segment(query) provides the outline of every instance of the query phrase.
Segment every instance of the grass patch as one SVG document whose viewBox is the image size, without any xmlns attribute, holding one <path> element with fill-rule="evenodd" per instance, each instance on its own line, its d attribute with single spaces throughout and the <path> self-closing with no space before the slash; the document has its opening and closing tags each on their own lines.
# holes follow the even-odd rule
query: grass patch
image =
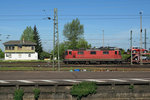
<svg viewBox="0 0 150 100">
<path fill-rule="evenodd" d="M 38 67 L 0 67 L 0 71 L 52 71 L 53 69 L 52 68 L 48 68 Z"/>
</svg>

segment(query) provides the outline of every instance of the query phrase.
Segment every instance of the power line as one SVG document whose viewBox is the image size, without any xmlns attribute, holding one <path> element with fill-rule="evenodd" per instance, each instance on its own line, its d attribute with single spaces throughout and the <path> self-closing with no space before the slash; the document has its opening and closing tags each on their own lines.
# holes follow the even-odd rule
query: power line
<svg viewBox="0 0 150 100">
<path fill-rule="evenodd" d="M 132 19 L 130 20 L 135 19 L 139 19 L 137 18 L 80 18 L 80 20 L 125 20 Z M 43 20 L 47 21 L 44 19 L 0 19 L 0 21 L 10 21 L 8 22 L 13 21 L 45 21 Z M 72 20 L 74 18 L 70 19 L 58 19 L 61 20 Z M 149 17 L 149 19 L 150 19 L 150 18 Z"/>
<path fill-rule="evenodd" d="M 36 16 L 34 17 L 43 16 L 55 16 L 52 14 L 53 15 L 47 14 L 46 15 L 40 14 L 15 14 L 17 15 L 13 14 L 0 14 L 0 16 L 6 16 L 10 17 L 15 16 Z M 140 16 L 138 15 L 120 15 L 116 14 L 112 15 L 84 15 L 80 14 L 72 15 L 74 14 L 70 15 L 61 15 L 61 14 L 58 16 L 127 16 L 125 17 L 130 16 Z M 150 14 L 146 15 L 142 15 L 145 16 L 150 16 Z"/>
</svg>

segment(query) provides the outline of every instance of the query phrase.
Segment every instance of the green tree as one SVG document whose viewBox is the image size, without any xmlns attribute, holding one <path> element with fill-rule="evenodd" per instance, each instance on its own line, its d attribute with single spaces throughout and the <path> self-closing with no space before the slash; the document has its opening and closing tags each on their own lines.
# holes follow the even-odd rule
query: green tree
<svg viewBox="0 0 150 100">
<path fill-rule="evenodd" d="M 76 48 L 77 44 L 77 41 L 82 37 L 84 32 L 84 28 L 82 24 L 81 26 L 79 19 L 77 19 L 79 18 L 75 19 L 70 23 L 65 24 L 63 32 L 63 34 L 71 44 L 70 50 L 71 49 L 76 49 L 77 47 Z"/>
<path fill-rule="evenodd" d="M 33 35 L 33 42 L 36 43 L 35 50 L 38 54 L 38 58 L 41 59 L 43 58 L 40 58 L 41 56 L 41 54 L 43 51 L 42 45 L 39 34 L 37 30 L 36 25 L 34 26 Z"/>
<path fill-rule="evenodd" d="M 42 53 L 41 51 L 40 58 L 41 59 L 43 60 L 45 58 L 50 58 L 50 53 L 43 51 Z"/>
<path fill-rule="evenodd" d="M 122 60 L 126 60 L 125 61 L 129 60 L 131 55 L 127 53 L 126 53 L 124 49 L 122 49 L 121 52 Z"/>
<path fill-rule="evenodd" d="M 91 48 L 91 44 L 87 44 L 89 43 L 84 39 L 83 38 L 79 40 L 77 44 L 77 48 L 80 49 L 78 48 L 83 48 L 88 49 L 86 48 Z"/>
<path fill-rule="evenodd" d="M 65 51 L 65 50 L 69 49 L 70 43 L 71 42 L 66 41 L 59 44 L 59 49 L 60 59 L 63 59 Z M 57 53 L 58 54 L 57 52 L 58 48 L 56 45 L 55 50 L 54 54 L 55 53 L 56 57 L 58 57 Z M 53 50 L 52 49 L 51 54 L 53 54 Z"/>
<path fill-rule="evenodd" d="M 34 42 L 33 36 L 34 34 L 33 35 L 33 30 L 31 26 L 27 26 L 25 30 L 24 29 L 23 33 L 21 37 L 21 40 L 25 39 L 23 40 L 28 41 Z"/>
<path fill-rule="evenodd" d="M 59 47 L 60 59 L 63 59 L 64 57 L 65 50 L 69 49 L 69 42 L 64 42 L 60 44 Z"/>
<path fill-rule="evenodd" d="M 0 58 L 4 58 L 4 53 L 0 48 Z"/>
</svg>

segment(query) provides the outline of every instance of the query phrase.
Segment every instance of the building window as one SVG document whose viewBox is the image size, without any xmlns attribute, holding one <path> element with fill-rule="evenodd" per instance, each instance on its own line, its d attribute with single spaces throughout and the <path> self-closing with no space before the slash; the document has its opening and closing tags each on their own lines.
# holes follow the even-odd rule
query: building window
<svg viewBox="0 0 150 100">
<path fill-rule="evenodd" d="M 5 50 L 14 50 L 14 46 L 7 46 L 6 45 Z"/>
<path fill-rule="evenodd" d="M 32 50 L 34 50 L 34 46 L 32 46 Z"/>
<path fill-rule="evenodd" d="M 12 46 L 12 50 L 14 50 L 14 46 Z"/>
<path fill-rule="evenodd" d="M 22 48 L 22 46 L 18 46 L 18 50 L 21 50 Z"/>
<path fill-rule="evenodd" d="M 96 51 L 92 51 L 89 53 L 95 55 L 96 53 Z"/>
<path fill-rule="evenodd" d="M 11 53 L 6 53 L 6 57 L 11 58 Z"/>
<path fill-rule="evenodd" d="M 9 46 L 9 50 L 11 50 L 11 46 Z"/>
<path fill-rule="evenodd" d="M 79 56 L 81 53 L 81 55 L 85 53 L 82 51 L 78 51 Z"/>
<path fill-rule="evenodd" d="M 9 50 L 9 47 L 7 46 L 6 45 L 5 50 Z"/>
<path fill-rule="evenodd" d="M 109 54 L 109 51 L 103 51 L 103 54 Z"/>
<path fill-rule="evenodd" d="M 31 57 L 31 54 L 28 54 L 28 57 Z"/>
</svg>

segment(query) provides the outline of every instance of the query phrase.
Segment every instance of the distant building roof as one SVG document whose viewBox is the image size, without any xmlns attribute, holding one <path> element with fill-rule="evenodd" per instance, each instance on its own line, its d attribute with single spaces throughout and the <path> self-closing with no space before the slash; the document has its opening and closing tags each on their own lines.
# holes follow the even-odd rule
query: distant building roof
<svg viewBox="0 0 150 100">
<path fill-rule="evenodd" d="M 26 41 L 17 40 L 13 41 L 9 41 L 2 44 L 6 45 L 36 45 L 36 43 L 30 41 Z"/>
</svg>

